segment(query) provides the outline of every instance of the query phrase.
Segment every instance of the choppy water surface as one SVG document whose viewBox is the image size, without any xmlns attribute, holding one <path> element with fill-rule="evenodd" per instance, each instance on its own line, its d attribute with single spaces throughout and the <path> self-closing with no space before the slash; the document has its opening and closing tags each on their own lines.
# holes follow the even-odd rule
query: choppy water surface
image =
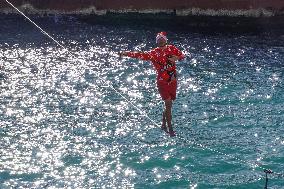
<svg viewBox="0 0 284 189">
<path fill-rule="evenodd" d="M 178 63 L 179 80 L 178 97 L 174 104 L 174 126 L 180 138 L 169 138 L 141 113 L 145 112 L 156 122 L 160 124 L 162 105 L 155 84 L 155 73 L 149 63 L 127 58 L 119 60 L 117 54 L 121 50 L 147 50 L 154 47 L 155 33 L 166 28 L 151 28 L 117 27 L 106 25 L 91 25 L 71 17 L 54 17 L 34 18 L 36 22 L 73 52 L 68 53 L 47 38 L 27 21 L 19 17 L 3 16 L 0 20 L 0 45 L 1 67 L 0 80 L 1 86 L 0 105 L 0 188 L 196 188 L 200 189 L 215 188 L 263 188 L 265 182 L 262 168 L 268 168 L 279 174 L 270 175 L 269 187 L 276 189 L 284 187 L 284 123 L 284 92 L 283 88 L 284 36 L 265 34 L 216 34 L 192 33 L 188 31 L 177 31 L 167 28 L 169 39 L 187 55 L 186 59 Z M 110 84 L 141 110 L 140 113 L 122 97 L 109 87 Z"/>
</svg>

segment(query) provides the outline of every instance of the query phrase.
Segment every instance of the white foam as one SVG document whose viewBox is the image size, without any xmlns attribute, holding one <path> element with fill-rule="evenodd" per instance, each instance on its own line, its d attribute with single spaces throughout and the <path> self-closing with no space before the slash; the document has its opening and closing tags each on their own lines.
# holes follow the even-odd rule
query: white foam
<svg viewBox="0 0 284 189">
<path fill-rule="evenodd" d="M 238 16 L 253 17 L 262 17 L 260 16 L 269 17 L 274 16 L 275 14 L 274 12 L 264 9 L 256 9 L 244 10 L 240 9 L 236 10 L 230 10 L 222 9 L 218 10 L 210 9 L 206 9 L 206 10 L 198 8 L 193 8 L 189 9 L 177 10 L 176 13 L 179 16 L 197 15 L 208 16 L 227 16 L 234 17 Z"/>
<path fill-rule="evenodd" d="M 39 15 L 48 14 L 78 14 L 89 15 L 93 14 L 98 15 L 105 15 L 107 12 L 107 10 L 97 10 L 96 7 L 92 6 L 88 8 L 75 10 L 71 11 L 58 10 L 52 9 L 54 10 L 48 9 L 38 9 L 34 8 L 31 4 L 24 4 L 20 6 L 19 5 L 18 9 L 25 13 L 32 14 L 41 14 Z M 14 9 L 8 8 L 2 8 L 1 10 L 0 8 L 0 12 L 7 14 L 14 14 L 18 12 Z"/>
<path fill-rule="evenodd" d="M 145 9 L 141 10 L 131 9 L 126 9 L 116 10 L 112 9 L 108 10 L 98 10 L 95 6 L 91 6 L 87 8 L 75 10 L 70 11 L 45 9 L 38 9 L 34 8 L 31 4 L 24 4 L 18 8 L 22 11 L 26 13 L 33 14 L 64 14 L 99 15 L 105 15 L 109 12 L 110 13 L 116 13 L 120 14 L 129 13 L 155 14 L 162 13 L 169 14 L 176 13 L 177 16 L 192 16 L 190 15 L 197 16 L 224 16 L 235 17 L 239 16 L 250 17 L 271 17 L 276 15 L 276 11 L 268 10 L 261 8 L 257 9 L 243 10 L 241 9 L 235 10 L 219 9 L 221 10 L 208 9 L 192 8 L 179 10 L 163 9 Z M 16 13 L 15 9 L 5 8 L 1 8 L 0 12 L 8 14 L 12 13 Z M 283 10 L 282 12 L 277 12 L 277 14 L 284 14 Z"/>
<path fill-rule="evenodd" d="M 174 10 L 166 9 L 146 9 L 140 10 L 132 9 L 128 9 L 116 10 L 110 9 L 112 10 L 108 10 L 108 12 L 115 13 L 135 13 L 150 14 L 154 14 L 163 13 L 170 14 L 174 13 Z"/>
</svg>

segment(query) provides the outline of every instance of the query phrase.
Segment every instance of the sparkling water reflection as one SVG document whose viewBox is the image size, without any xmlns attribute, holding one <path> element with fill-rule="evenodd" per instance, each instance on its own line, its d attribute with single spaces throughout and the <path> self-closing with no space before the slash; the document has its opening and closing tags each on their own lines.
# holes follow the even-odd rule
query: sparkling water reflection
<svg viewBox="0 0 284 189">
<path fill-rule="evenodd" d="M 154 34 L 163 28 L 147 29 L 89 25 L 73 18 L 60 17 L 55 24 L 52 17 L 34 18 L 38 22 L 71 50 L 71 54 L 53 44 L 27 22 L 16 17 L 0 17 L 2 24 L 0 40 L 1 70 L 0 147 L 0 188 L 157 188 L 260 188 L 264 186 L 263 174 L 259 166 L 270 168 L 279 173 L 284 169 L 283 84 L 283 63 L 284 57 L 283 36 L 255 35 L 223 35 L 219 34 L 211 35 L 195 33 L 169 31 L 169 38 L 187 55 L 186 59 L 178 64 L 179 77 L 178 98 L 174 105 L 174 125 L 178 134 L 188 141 L 168 137 L 164 134 L 122 98 L 107 86 L 111 84 L 154 120 L 159 123 L 162 105 L 155 86 L 155 73 L 149 63 L 131 59 L 118 60 L 117 52 L 121 50 L 147 50 L 154 46 Z M 190 141 L 196 142 L 245 161 L 245 163 L 194 145 Z M 282 188 L 283 178 L 274 177 L 270 187 Z"/>
</svg>

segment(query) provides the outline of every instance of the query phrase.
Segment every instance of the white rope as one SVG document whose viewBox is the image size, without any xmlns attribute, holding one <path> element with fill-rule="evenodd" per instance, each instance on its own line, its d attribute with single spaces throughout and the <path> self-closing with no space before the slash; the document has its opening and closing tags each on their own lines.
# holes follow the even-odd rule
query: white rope
<svg viewBox="0 0 284 189">
<path fill-rule="evenodd" d="M 71 54 L 73 53 L 67 49 L 67 48 L 62 45 L 55 39 L 45 31 L 33 21 L 21 11 L 11 3 L 7 0 L 5 1 L 12 6 L 15 9 L 22 15 L 26 18 L 33 24 L 45 35 L 51 39 L 58 45 L 64 49 Z M 143 115 L 149 119 L 154 125 L 159 127 L 159 125 L 144 112 L 140 108 L 135 105 L 122 94 L 117 90 L 115 89 L 113 85 L 109 84 L 108 85 L 109 89 L 110 88 L 123 98 L 131 105 L 137 110 L 139 111 L 141 115 Z M 96 72 L 97 78 L 101 81 L 103 81 L 97 74 Z"/>
<path fill-rule="evenodd" d="M 5 1 L 10 5 L 21 14 L 33 24 L 45 35 L 49 37 L 51 39 L 58 45 L 63 48 L 67 50 L 67 48 L 66 48 L 62 45 L 56 40 L 46 32 L 39 26 L 28 17 L 16 7 L 11 3 L 7 0 Z"/>
<path fill-rule="evenodd" d="M 193 141 L 188 141 L 185 137 L 177 136 L 182 140 L 183 140 L 188 143 L 191 143 L 203 149 L 203 150 L 206 149 L 219 154 L 232 158 L 248 165 L 254 165 L 246 161 L 228 154 L 224 153 L 201 144 L 197 143 Z M 68 52 L 72 54 L 72 52 L 62 45 L 56 40 L 46 32 L 34 22 L 22 12 L 11 3 L 7 0 L 5 1 L 9 4 L 16 10 L 26 18 L 33 24 L 45 35 L 51 39 L 59 46 L 63 48 Z M 158 124 L 152 119 L 143 111 L 138 107 L 135 105 L 122 94 L 116 89 L 115 89 L 113 85 L 109 84 L 106 85 L 110 88 L 124 99 L 137 110 L 139 111 L 139 113 L 147 118 L 156 126 L 160 128 L 159 124 Z M 104 83 L 106 82 L 104 81 L 96 74 L 98 79 Z M 267 169 L 261 166 L 256 166 L 264 170 Z M 279 173 L 277 173 L 280 175 L 283 175 Z M 277 174 L 276 172 L 275 174 Z"/>
</svg>

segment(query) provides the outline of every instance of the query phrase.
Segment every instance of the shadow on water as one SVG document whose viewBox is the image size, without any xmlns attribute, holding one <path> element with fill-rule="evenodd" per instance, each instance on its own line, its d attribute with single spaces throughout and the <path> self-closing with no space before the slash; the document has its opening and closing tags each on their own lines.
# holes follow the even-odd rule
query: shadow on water
<svg viewBox="0 0 284 189">
<path fill-rule="evenodd" d="M 264 17 L 239 17 L 217 16 L 178 16 L 160 13 L 155 15 L 149 14 L 125 13 L 126 14 L 112 14 L 110 13 L 104 16 L 90 16 L 82 15 L 77 18 L 83 21 L 92 24 L 96 24 L 113 26 L 118 27 L 130 27 L 139 29 L 144 28 L 155 29 L 164 28 L 165 30 L 186 31 L 196 32 L 200 33 L 213 34 L 220 33 L 227 34 L 238 33 L 251 34 L 268 33 L 278 35 L 283 35 L 284 23 L 284 16 Z"/>
</svg>

